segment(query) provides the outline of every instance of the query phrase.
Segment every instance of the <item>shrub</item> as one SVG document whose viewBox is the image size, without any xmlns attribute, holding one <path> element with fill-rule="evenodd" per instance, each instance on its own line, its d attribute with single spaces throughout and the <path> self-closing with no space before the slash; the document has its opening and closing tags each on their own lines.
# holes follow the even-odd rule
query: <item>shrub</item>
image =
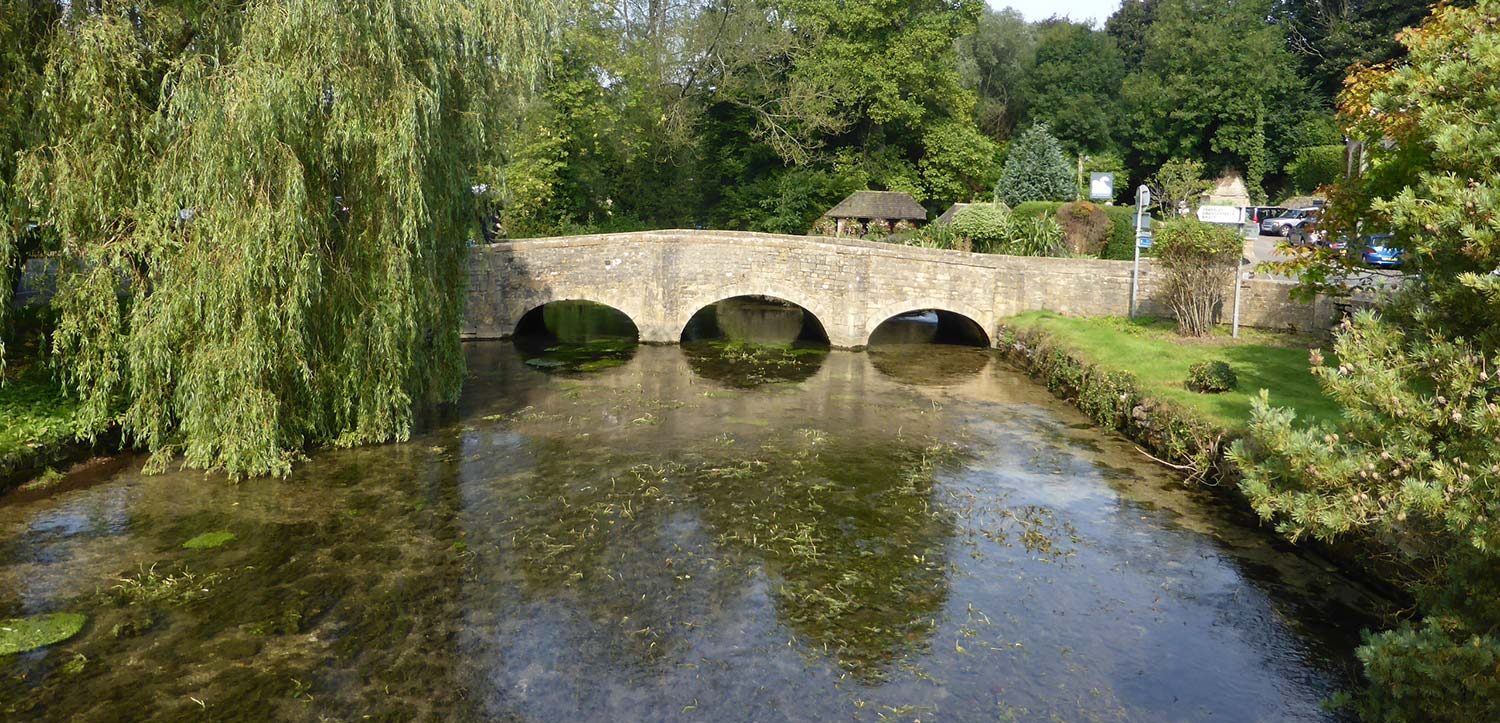
<svg viewBox="0 0 1500 723">
<path fill-rule="evenodd" d="M 1105 214 L 1110 222 L 1109 229 L 1103 246 L 1093 253 L 1101 258 L 1117 260 L 1132 260 L 1134 252 L 1133 246 L 1135 237 L 1135 210 L 1133 206 L 1095 206 Z M 1059 202 L 1028 202 L 1015 206 L 1013 213 L 1013 217 L 1052 217 L 1059 220 L 1060 225 L 1066 226 L 1060 217 L 1063 208 L 1072 204 Z"/>
<path fill-rule="evenodd" d="M 969 252 L 973 250 L 970 241 L 956 232 L 951 224 L 946 225 L 929 225 L 908 234 L 899 237 L 895 236 L 887 240 L 891 242 L 914 247 L 954 250 Z"/>
<path fill-rule="evenodd" d="M 1065 244 L 1068 250 L 1075 254 L 1098 255 L 1106 246 L 1112 230 L 1112 221 L 1101 206 L 1088 201 L 1075 201 L 1062 204 L 1055 213 L 1055 218 L 1063 232 Z"/>
<path fill-rule="evenodd" d="M 1033 217 L 1054 216 L 1057 210 L 1062 206 L 1064 202 L 1052 201 L 1032 201 L 1019 204 L 1013 207 L 1013 215 L 1018 216 Z"/>
<path fill-rule="evenodd" d="M 1000 252 L 1020 256 L 1059 256 L 1064 248 L 1064 236 L 1062 228 L 1052 217 L 1013 217 L 1008 226 L 1007 240 Z"/>
<path fill-rule="evenodd" d="M 832 237 L 837 235 L 837 226 L 835 220 L 826 216 L 822 216 L 817 219 L 807 235 Z"/>
<path fill-rule="evenodd" d="M 1066 201 L 1075 198 L 1076 190 L 1074 172 L 1057 139 L 1050 133 L 1045 124 L 1037 124 L 1025 131 L 1011 144 L 996 190 L 996 200 L 1012 206 L 1029 201 Z"/>
<path fill-rule="evenodd" d="M 1186 386 L 1189 390 L 1202 393 L 1220 393 L 1233 390 L 1237 385 L 1237 376 L 1231 366 L 1224 361 L 1204 361 L 1194 364 L 1189 368 Z"/>
<path fill-rule="evenodd" d="M 1132 260 L 1134 256 L 1136 210 L 1134 206 L 1111 206 L 1103 208 L 1111 221 L 1111 232 L 1105 248 L 1099 254 L 1101 258 L 1117 260 Z"/>
<path fill-rule="evenodd" d="M 1159 224 L 1154 235 L 1154 250 L 1165 276 L 1164 293 L 1177 319 L 1179 333 L 1186 336 L 1205 336 L 1213 326 L 1215 309 L 1222 304 L 1225 284 L 1230 280 L 1234 263 L 1243 249 L 1243 242 L 1234 229 L 1201 222 L 1192 218 L 1179 218 Z"/>
<path fill-rule="evenodd" d="M 966 207 L 957 212 L 950 227 L 954 233 L 968 240 L 972 249 L 983 253 L 997 253 L 1007 242 L 1012 214 L 1009 208 L 1002 204 L 974 204 Z"/>
</svg>

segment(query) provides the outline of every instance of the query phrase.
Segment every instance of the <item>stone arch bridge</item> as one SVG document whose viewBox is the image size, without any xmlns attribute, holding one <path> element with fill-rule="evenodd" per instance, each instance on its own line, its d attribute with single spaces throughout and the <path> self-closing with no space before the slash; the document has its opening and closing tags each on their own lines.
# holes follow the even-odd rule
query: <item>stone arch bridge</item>
<svg viewBox="0 0 1500 723">
<path fill-rule="evenodd" d="M 881 322 L 907 312 L 932 309 L 968 317 L 994 341 L 1000 319 L 1025 311 L 1044 310 L 1075 316 L 1126 315 L 1129 306 L 1130 262 L 986 255 L 856 240 L 722 231 L 673 230 L 522 240 L 479 246 L 472 249 L 464 336 L 469 339 L 510 337 L 525 313 L 551 301 L 584 300 L 605 304 L 621 311 L 634 322 L 644 343 L 676 343 L 695 312 L 725 298 L 750 295 L 775 297 L 802 306 L 820 322 L 833 347 L 859 348 Z M 1245 284 L 1241 324 L 1308 331 L 1331 325 L 1327 304 L 1302 305 L 1289 301 L 1284 283 L 1261 281 Z M 1165 307 L 1155 299 L 1155 284 L 1149 263 L 1142 264 L 1142 312 L 1166 316 Z"/>
</svg>

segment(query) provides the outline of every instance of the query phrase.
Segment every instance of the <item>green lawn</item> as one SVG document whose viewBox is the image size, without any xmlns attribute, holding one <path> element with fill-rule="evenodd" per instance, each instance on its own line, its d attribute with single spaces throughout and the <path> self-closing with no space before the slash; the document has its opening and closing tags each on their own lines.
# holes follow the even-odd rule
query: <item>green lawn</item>
<svg viewBox="0 0 1500 723">
<path fill-rule="evenodd" d="M 1033 312 L 1013 317 L 1004 323 L 1014 329 L 1043 329 L 1084 359 L 1103 368 L 1132 372 L 1148 392 L 1201 412 L 1209 420 L 1231 430 L 1242 430 L 1248 419 L 1251 398 L 1266 388 L 1274 405 L 1293 407 L 1301 418 L 1338 422 L 1340 410 L 1325 396 L 1309 369 L 1308 350 L 1320 344 L 1311 338 L 1242 328 L 1240 339 L 1232 339 L 1226 327 L 1209 339 L 1195 340 L 1176 336 L 1174 322 L 1158 320 L 1130 320 L 1116 317 L 1087 319 L 1064 317 L 1047 312 Z M 1232 366 L 1238 377 L 1238 389 L 1220 394 L 1202 394 L 1189 391 L 1184 385 L 1190 365 L 1205 360 L 1223 360 Z"/>
</svg>

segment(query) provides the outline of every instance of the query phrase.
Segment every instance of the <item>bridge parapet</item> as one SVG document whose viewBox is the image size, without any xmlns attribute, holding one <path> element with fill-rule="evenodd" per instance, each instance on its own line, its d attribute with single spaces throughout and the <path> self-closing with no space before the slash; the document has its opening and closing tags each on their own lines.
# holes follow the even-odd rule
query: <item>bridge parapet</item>
<svg viewBox="0 0 1500 723">
<path fill-rule="evenodd" d="M 936 309 L 967 316 L 994 339 L 1000 319 L 1025 311 L 1048 310 L 1075 316 L 1126 315 L 1129 302 L 1130 262 L 975 254 L 859 240 L 722 231 L 672 230 L 509 241 L 472 248 L 465 332 L 467 338 L 509 337 L 525 313 L 550 301 L 587 300 L 613 306 L 634 320 L 644 342 L 676 343 L 692 314 L 718 300 L 745 295 L 772 296 L 800 305 L 819 319 L 833 347 L 860 348 L 882 321 L 911 310 Z M 1325 299 L 1306 306 L 1290 301 L 1285 282 L 1253 281 L 1248 283 L 1241 311 L 1243 325 L 1322 332 L 1332 325 L 1337 311 Z M 1170 316 L 1156 296 L 1156 277 L 1149 262 L 1142 263 L 1142 312 L 1153 315 Z"/>
</svg>

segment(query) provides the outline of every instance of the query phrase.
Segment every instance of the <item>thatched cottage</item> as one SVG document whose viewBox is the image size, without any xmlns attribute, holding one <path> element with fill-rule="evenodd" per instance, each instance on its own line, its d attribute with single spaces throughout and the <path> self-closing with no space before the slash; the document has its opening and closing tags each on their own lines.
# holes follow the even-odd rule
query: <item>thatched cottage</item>
<svg viewBox="0 0 1500 723">
<path fill-rule="evenodd" d="M 883 191 L 856 191 L 827 212 L 820 220 L 819 227 L 824 228 L 831 226 L 834 234 L 838 236 L 862 236 L 871 231 L 889 233 L 902 224 L 914 228 L 927 220 L 927 210 L 906 193 Z"/>
</svg>

